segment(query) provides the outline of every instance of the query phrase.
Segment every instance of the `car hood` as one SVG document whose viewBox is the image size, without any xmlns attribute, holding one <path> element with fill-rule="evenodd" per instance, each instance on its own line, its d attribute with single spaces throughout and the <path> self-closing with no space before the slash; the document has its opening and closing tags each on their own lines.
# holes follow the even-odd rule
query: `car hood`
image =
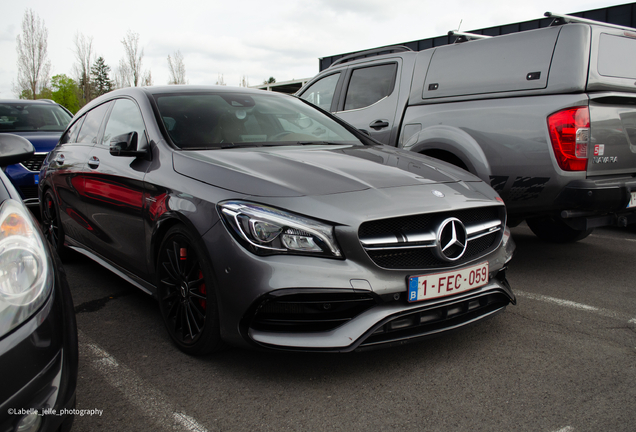
<svg viewBox="0 0 636 432">
<path fill-rule="evenodd" d="M 32 143 L 34 147 L 36 152 L 49 152 L 55 147 L 59 140 L 62 132 L 9 132 L 22 137 L 28 140 Z"/>
<path fill-rule="evenodd" d="M 481 181 L 470 173 L 430 158 L 385 146 L 339 146 L 333 145 L 313 146 L 264 147 L 198 151 L 174 151 L 173 162 L 175 171 L 183 175 L 221 188 L 248 195 L 278 197 L 329 195 L 371 189 L 380 189 L 428 184 Z"/>
</svg>

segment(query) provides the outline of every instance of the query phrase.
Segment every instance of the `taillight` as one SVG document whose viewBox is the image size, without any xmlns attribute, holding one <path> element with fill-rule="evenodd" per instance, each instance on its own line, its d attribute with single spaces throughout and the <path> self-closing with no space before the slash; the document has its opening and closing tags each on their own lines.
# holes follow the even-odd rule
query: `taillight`
<svg viewBox="0 0 636 432">
<path fill-rule="evenodd" d="M 556 159 L 562 170 L 569 171 L 585 171 L 587 166 L 588 147 L 590 136 L 590 128 L 589 111 L 588 107 L 578 107 L 563 110 L 553 114 L 548 117 L 548 126 L 552 145 Z"/>
</svg>

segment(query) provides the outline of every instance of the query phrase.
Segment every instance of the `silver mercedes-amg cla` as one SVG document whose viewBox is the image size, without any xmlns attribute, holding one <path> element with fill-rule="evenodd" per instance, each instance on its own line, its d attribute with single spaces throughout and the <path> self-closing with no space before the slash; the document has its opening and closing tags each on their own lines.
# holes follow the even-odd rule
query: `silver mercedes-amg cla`
<svg viewBox="0 0 636 432">
<path fill-rule="evenodd" d="M 224 343 L 282 350 L 347 351 L 409 341 L 466 325 L 500 312 L 516 300 L 505 278 L 505 268 L 515 248 L 506 226 L 505 206 L 495 191 L 477 177 L 443 162 L 380 144 L 344 122 L 295 97 L 254 90 L 213 87 L 171 86 L 125 89 L 109 93 L 87 104 L 74 118 L 43 166 L 39 188 L 43 223 L 49 240 L 62 254 L 67 247 L 91 257 L 157 299 L 168 332 L 178 347 L 189 354 L 204 354 L 220 349 Z"/>
</svg>

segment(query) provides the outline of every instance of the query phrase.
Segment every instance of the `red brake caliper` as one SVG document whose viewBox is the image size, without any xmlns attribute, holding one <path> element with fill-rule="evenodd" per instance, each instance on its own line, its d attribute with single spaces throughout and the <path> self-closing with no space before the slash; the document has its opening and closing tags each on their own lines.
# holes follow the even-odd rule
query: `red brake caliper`
<svg viewBox="0 0 636 432">
<path fill-rule="evenodd" d="M 205 283 L 201 283 L 199 290 L 202 295 L 206 295 L 206 288 Z M 200 299 L 199 301 L 201 306 L 205 311 L 206 308 L 206 300 L 204 300 Z M 203 279 L 203 275 L 202 270 L 199 270 L 199 278 L 202 279 Z"/>
<path fill-rule="evenodd" d="M 180 253 L 180 260 L 183 261 L 187 260 L 187 248 L 180 248 L 179 255 Z M 199 288 L 199 292 L 203 295 L 206 295 L 206 287 L 204 283 L 202 283 Z M 206 300 L 200 299 L 199 298 L 199 302 L 201 306 L 205 311 L 206 308 Z M 202 270 L 199 270 L 199 271 L 198 275 L 199 279 L 203 279 L 203 275 Z"/>
</svg>

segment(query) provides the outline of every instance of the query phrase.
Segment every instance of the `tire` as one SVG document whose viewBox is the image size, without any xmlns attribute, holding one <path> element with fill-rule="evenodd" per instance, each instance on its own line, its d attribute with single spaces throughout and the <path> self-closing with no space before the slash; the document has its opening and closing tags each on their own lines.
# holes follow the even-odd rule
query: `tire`
<svg viewBox="0 0 636 432">
<path fill-rule="evenodd" d="M 542 240 L 554 243 L 569 243 L 578 241 L 583 239 L 590 235 L 593 231 L 593 229 L 585 230 L 577 230 L 570 227 L 560 219 L 552 217 L 542 217 L 538 218 L 531 218 L 526 220 L 528 226 L 536 236 Z"/>
<path fill-rule="evenodd" d="M 179 225 L 171 228 L 166 234 L 160 246 L 157 258 L 157 294 L 161 315 L 169 335 L 180 350 L 190 355 L 203 355 L 221 350 L 224 346 L 220 337 L 218 305 L 216 298 L 216 286 L 207 252 L 196 239 L 183 226 Z"/>
<path fill-rule="evenodd" d="M 59 213 L 59 209 L 52 190 L 48 188 L 43 197 L 41 209 L 41 216 L 42 228 L 44 235 L 53 248 L 62 259 L 68 258 L 68 249 L 64 246 L 65 236 L 60 220 Z"/>
</svg>

